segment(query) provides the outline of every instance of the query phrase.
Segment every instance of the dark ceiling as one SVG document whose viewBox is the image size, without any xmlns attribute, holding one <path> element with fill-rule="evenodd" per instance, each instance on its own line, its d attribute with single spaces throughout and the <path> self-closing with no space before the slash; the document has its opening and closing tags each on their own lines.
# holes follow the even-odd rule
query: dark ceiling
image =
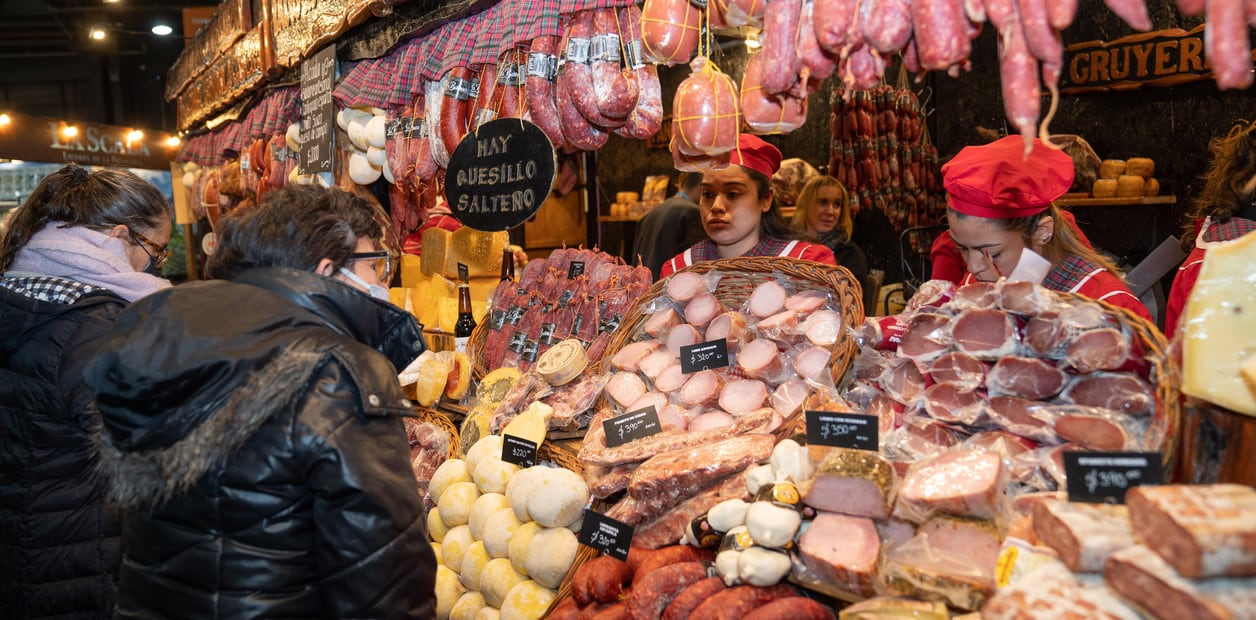
<svg viewBox="0 0 1256 620">
<path fill-rule="evenodd" d="M 25 114 L 174 131 L 176 123 L 173 106 L 163 101 L 165 74 L 184 46 L 182 8 L 215 6 L 217 2 L 189 0 L 158 2 L 150 0 L 60 0 L 46 3 L 33 0 L 0 0 L 0 111 L 14 111 Z M 152 34 L 150 29 L 159 22 L 173 27 L 173 34 L 163 37 Z M 93 27 L 101 27 L 107 32 L 104 41 L 91 40 L 89 33 Z"/>
</svg>

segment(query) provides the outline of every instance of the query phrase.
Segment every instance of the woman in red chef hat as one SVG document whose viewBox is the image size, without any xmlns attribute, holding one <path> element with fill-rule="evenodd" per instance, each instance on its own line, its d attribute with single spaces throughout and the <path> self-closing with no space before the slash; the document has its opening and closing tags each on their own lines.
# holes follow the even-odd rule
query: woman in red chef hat
<svg viewBox="0 0 1256 620">
<path fill-rule="evenodd" d="M 1035 139 L 1027 157 L 1023 136 L 1011 135 L 988 144 L 964 148 L 942 168 L 944 186 L 948 195 L 948 219 L 951 237 L 961 253 L 968 273 L 963 282 L 994 281 L 1013 272 L 1022 258 L 1023 249 L 1029 249 L 1048 260 L 1051 266 L 1041 284 L 1051 290 L 1072 292 L 1128 309 L 1149 321 L 1153 321 L 1147 309 L 1128 289 L 1114 265 L 1080 240 L 1074 228 L 1063 224 L 1061 213 L 1052 202 L 1066 192 L 1073 182 L 1074 168 L 1071 158 L 1063 152 Z"/>
<path fill-rule="evenodd" d="M 709 238 L 687 249 L 663 264 L 660 273 L 661 278 L 699 262 L 724 258 L 764 256 L 790 257 L 837 265 L 832 253 L 826 246 L 797 240 L 775 206 L 771 178 L 781 166 L 782 154 L 776 147 L 753 135 L 740 133 L 737 147 L 732 153 L 729 165 L 722 169 L 704 172 L 698 201 L 704 228 Z"/>
</svg>

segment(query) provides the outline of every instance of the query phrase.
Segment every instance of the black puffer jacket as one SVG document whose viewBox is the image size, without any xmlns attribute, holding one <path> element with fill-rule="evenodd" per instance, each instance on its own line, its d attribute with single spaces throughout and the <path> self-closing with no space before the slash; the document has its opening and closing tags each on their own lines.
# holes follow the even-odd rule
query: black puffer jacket
<svg viewBox="0 0 1256 620">
<path fill-rule="evenodd" d="M 100 421 L 87 410 L 92 396 L 83 381 L 83 369 L 126 302 L 109 291 L 55 278 L 9 278 L 0 283 L 0 611 L 0 616 L 12 618 L 100 618 L 109 615 L 115 597 L 113 572 L 117 567 L 119 525 L 104 505 L 91 439 Z"/>
<path fill-rule="evenodd" d="M 124 508 L 123 559 L 119 575 L 118 618 L 251 618 L 255 617 L 424 618 L 434 616 L 435 559 L 425 531 L 426 516 L 414 484 L 401 417 L 413 413 L 396 380 L 396 369 L 423 350 L 417 324 L 409 314 L 328 278 L 289 269 L 256 269 L 229 281 L 192 283 L 153 295 L 130 306 L 86 374 L 96 390 L 106 432 L 101 434 L 101 464 L 110 483 L 108 496 Z"/>
</svg>

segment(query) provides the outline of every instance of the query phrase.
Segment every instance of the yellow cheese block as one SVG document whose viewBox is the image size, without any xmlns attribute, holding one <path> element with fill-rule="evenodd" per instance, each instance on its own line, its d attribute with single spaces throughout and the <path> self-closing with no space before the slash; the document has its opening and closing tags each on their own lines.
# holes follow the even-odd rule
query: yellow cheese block
<svg viewBox="0 0 1256 620">
<path fill-rule="evenodd" d="M 464 226 L 451 233 L 448 243 L 443 270 L 445 276 L 452 279 L 458 279 L 457 263 L 467 264 L 469 277 L 486 276 L 500 277 L 502 251 L 510 241 L 507 231 L 485 232 Z M 424 238 L 424 251 L 426 254 L 426 232 Z"/>
<path fill-rule="evenodd" d="M 1115 197 L 1117 188 L 1117 181 L 1114 179 L 1099 179 L 1094 182 L 1092 189 L 1092 195 L 1096 198 L 1108 198 Z"/>
<path fill-rule="evenodd" d="M 1122 160 L 1109 159 L 1101 162 L 1099 174 L 1099 179 L 1117 179 L 1120 175 L 1125 174 L 1126 166 L 1126 162 Z"/>
<path fill-rule="evenodd" d="M 1155 169 L 1155 165 L 1153 159 L 1142 157 L 1132 157 L 1127 160 L 1125 174 L 1140 176 L 1144 178 L 1150 178 L 1154 175 Z"/>
<path fill-rule="evenodd" d="M 1182 328 L 1183 374 L 1182 392 L 1246 415 L 1256 416 L 1256 388 L 1243 379 L 1241 370 L 1256 354 L 1256 284 L 1252 265 L 1256 265 L 1256 233 L 1250 233 L 1237 240 L 1213 246 L 1208 250 L 1196 284 L 1187 302 L 1185 320 Z"/>
<path fill-rule="evenodd" d="M 452 237 L 452 232 L 435 227 L 422 232 L 421 267 L 422 273 L 429 275 L 443 273 Z"/>
<path fill-rule="evenodd" d="M 1116 197 L 1139 197 L 1143 196 L 1144 184 L 1144 180 L 1141 176 L 1131 175 L 1122 175 L 1117 178 Z"/>
<path fill-rule="evenodd" d="M 469 282 L 469 290 L 473 303 L 476 301 L 483 301 L 486 303 L 491 299 L 500 281 L 499 276 L 483 276 L 481 277 L 472 277 Z"/>
<path fill-rule="evenodd" d="M 421 269 L 421 257 L 411 254 L 402 254 L 400 260 L 400 270 L 402 286 L 406 288 L 413 288 L 424 275 Z"/>
</svg>

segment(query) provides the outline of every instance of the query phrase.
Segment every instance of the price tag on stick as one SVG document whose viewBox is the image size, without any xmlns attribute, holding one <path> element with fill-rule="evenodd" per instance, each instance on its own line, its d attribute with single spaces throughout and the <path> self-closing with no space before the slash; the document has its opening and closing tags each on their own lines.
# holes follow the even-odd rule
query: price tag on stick
<svg viewBox="0 0 1256 620">
<path fill-rule="evenodd" d="M 729 365 L 726 339 L 719 339 L 681 347 L 680 358 L 683 375 L 700 371 L 725 367 Z"/>
<path fill-rule="evenodd" d="M 583 274 L 585 270 L 585 265 L 584 261 L 572 261 L 569 265 L 569 269 L 567 275 L 568 279 L 573 279 Z"/>
<path fill-rule="evenodd" d="M 1161 454 L 1154 452 L 1089 452 L 1065 451 L 1063 457 L 1069 502 L 1078 502 L 1123 504 L 1126 492 L 1136 486 L 1162 484 L 1164 475 Z"/>
<path fill-rule="evenodd" d="M 512 463 L 524 468 L 536 465 L 538 445 L 532 441 L 511 435 L 504 435 L 501 459 L 506 462 Z"/>
<path fill-rule="evenodd" d="M 662 429 L 654 406 L 650 406 L 645 408 L 626 413 L 603 421 L 607 447 L 614 447 L 659 433 Z"/>
<path fill-rule="evenodd" d="M 627 560 L 629 549 L 634 532 L 634 528 L 630 525 L 623 523 L 586 508 L 578 538 L 578 542 L 612 557 L 622 560 Z"/>
<path fill-rule="evenodd" d="M 807 410 L 805 416 L 808 444 L 875 451 L 879 451 L 879 416 L 839 412 Z"/>
</svg>

